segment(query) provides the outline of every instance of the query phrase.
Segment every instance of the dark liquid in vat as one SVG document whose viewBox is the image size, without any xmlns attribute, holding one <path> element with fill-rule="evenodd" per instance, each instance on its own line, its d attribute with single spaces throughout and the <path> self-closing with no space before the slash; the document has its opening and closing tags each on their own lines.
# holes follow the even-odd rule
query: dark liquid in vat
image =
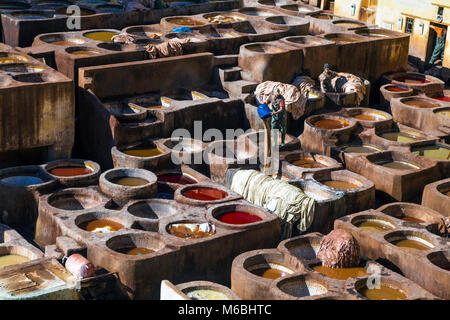
<svg viewBox="0 0 450 320">
<path fill-rule="evenodd" d="M 225 198 L 228 194 L 224 191 L 218 189 L 212 188 L 208 188 L 204 187 L 206 188 L 194 188 L 186 191 L 182 194 L 186 197 L 189 198 L 196 200 L 206 201 L 210 201 L 219 200 Z"/>
</svg>

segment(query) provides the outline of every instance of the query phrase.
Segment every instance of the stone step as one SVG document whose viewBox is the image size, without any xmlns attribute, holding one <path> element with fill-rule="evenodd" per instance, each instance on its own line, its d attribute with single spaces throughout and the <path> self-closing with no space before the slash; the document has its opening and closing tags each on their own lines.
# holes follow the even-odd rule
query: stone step
<svg viewBox="0 0 450 320">
<path fill-rule="evenodd" d="M 243 80 L 238 80 L 236 81 L 229 81 L 223 82 L 223 86 L 226 91 L 233 97 L 238 97 L 242 95 L 243 94 L 249 93 L 254 90 L 257 86 L 258 85 L 257 83 Z"/>
<path fill-rule="evenodd" d="M 221 82 L 241 80 L 241 73 L 240 73 L 242 69 L 236 66 L 232 66 L 234 67 L 223 67 L 219 68 L 219 75 Z"/>
<path fill-rule="evenodd" d="M 236 54 L 232 54 L 228 55 L 223 55 L 215 56 L 214 59 L 214 65 L 217 66 L 237 66 L 238 62 L 238 55 Z"/>
</svg>

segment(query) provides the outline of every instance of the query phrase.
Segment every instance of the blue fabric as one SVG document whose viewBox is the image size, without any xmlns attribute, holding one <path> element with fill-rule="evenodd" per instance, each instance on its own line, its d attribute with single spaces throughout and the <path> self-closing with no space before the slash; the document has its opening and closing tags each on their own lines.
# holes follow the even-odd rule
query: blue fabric
<svg viewBox="0 0 450 320">
<path fill-rule="evenodd" d="M 257 110 L 260 117 L 262 119 L 266 118 L 271 116 L 271 111 L 267 105 L 268 104 L 263 104 L 259 105 Z"/>
<path fill-rule="evenodd" d="M 192 32 L 192 29 L 188 27 L 176 27 L 178 28 L 173 28 L 172 31 L 175 32 Z"/>
</svg>

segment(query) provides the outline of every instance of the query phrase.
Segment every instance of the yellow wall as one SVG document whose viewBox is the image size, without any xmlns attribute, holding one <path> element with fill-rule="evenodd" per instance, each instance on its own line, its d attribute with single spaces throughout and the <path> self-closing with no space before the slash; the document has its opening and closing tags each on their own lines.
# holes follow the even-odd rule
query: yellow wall
<svg viewBox="0 0 450 320">
<path fill-rule="evenodd" d="M 409 17 L 414 18 L 414 28 L 410 38 L 410 54 L 424 60 L 427 58 L 427 50 L 430 20 L 438 24 L 436 18 L 437 16 L 438 6 L 432 4 L 439 4 L 444 7 L 443 24 L 450 25 L 450 0 L 380 0 L 376 1 L 366 0 L 335 0 L 334 14 L 364 21 L 369 23 L 373 23 L 372 19 L 368 19 L 362 12 L 364 12 L 364 7 L 374 11 L 375 20 L 374 23 L 381 27 L 398 31 L 405 32 L 406 18 Z M 445 55 L 443 65 L 450 69 L 450 36 L 447 36 Z M 352 15 L 351 4 L 355 4 L 356 14 Z"/>
</svg>

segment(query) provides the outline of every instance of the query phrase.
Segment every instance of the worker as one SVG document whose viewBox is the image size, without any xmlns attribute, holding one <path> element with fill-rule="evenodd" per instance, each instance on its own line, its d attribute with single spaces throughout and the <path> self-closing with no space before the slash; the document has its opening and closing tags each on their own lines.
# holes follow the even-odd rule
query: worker
<svg viewBox="0 0 450 320">
<path fill-rule="evenodd" d="M 324 66 L 324 70 L 319 76 L 320 86 L 322 94 L 323 93 L 329 92 L 333 92 L 332 79 L 333 79 L 337 76 L 336 72 L 332 71 L 330 68 L 329 64 L 325 64 Z"/>
<path fill-rule="evenodd" d="M 444 59 L 444 52 L 446 39 L 446 35 L 447 29 L 445 28 L 441 28 L 433 26 L 431 26 L 432 29 L 436 31 L 437 35 L 436 42 L 432 55 L 426 67 L 426 69 L 428 69 L 432 67 L 435 61 Z"/>
<path fill-rule="evenodd" d="M 285 143 L 285 139 L 287 123 L 287 118 L 285 100 L 283 96 L 277 91 L 272 102 L 271 123 L 271 130 L 278 129 L 281 133 L 281 147 L 284 147 Z M 278 139 L 274 139 L 273 143 L 277 143 Z"/>
</svg>

